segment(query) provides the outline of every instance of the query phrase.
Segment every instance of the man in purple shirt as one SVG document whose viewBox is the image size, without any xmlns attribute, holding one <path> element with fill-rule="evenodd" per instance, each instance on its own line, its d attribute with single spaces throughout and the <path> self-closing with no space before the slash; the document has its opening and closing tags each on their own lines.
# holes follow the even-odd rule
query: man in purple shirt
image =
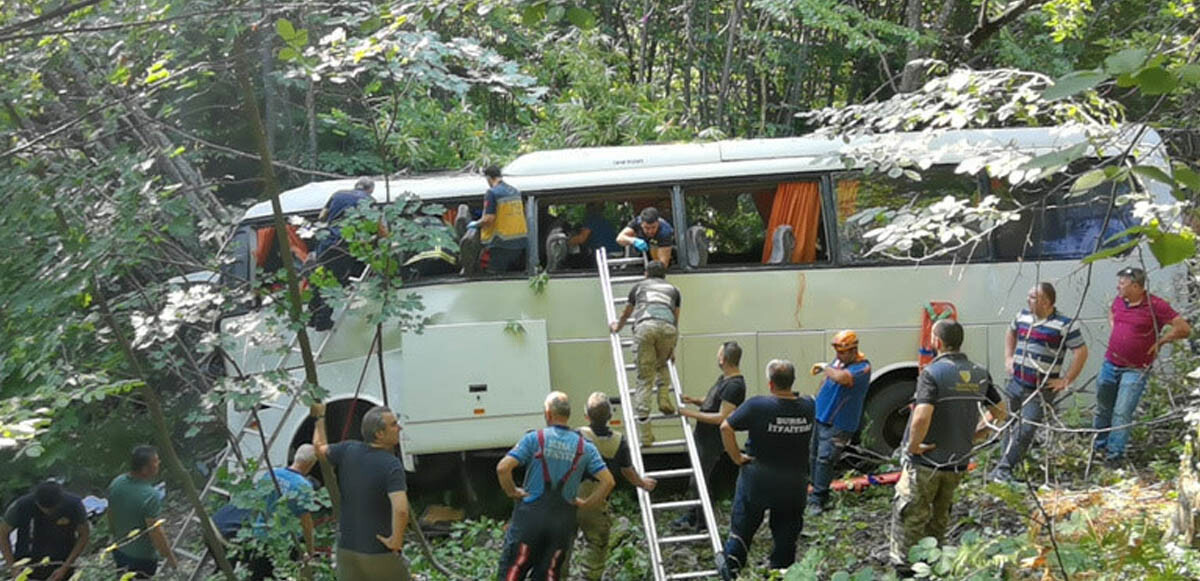
<svg viewBox="0 0 1200 581">
<path fill-rule="evenodd" d="M 1164 300 L 1146 292 L 1146 274 L 1141 268 L 1127 267 L 1118 272 L 1117 296 L 1113 302 L 1109 317 L 1112 329 L 1104 361 L 1097 380 L 1096 410 L 1092 426 L 1099 431 L 1095 443 L 1096 451 L 1105 453 L 1105 464 L 1110 467 L 1121 466 L 1129 434 L 1129 426 L 1147 383 L 1149 369 L 1162 345 L 1189 336 L 1191 325 Z M 1163 334 L 1163 328 L 1169 326 L 1170 330 Z"/>
</svg>

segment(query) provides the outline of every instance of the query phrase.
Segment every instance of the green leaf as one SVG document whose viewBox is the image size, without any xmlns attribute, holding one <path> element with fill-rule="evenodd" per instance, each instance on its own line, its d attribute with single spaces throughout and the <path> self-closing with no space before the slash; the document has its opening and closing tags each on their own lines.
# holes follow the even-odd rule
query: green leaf
<svg viewBox="0 0 1200 581">
<path fill-rule="evenodd" d="M 1177 86 L 1177 82 L 1176 78 L 1161 66 L 1154 66 L 1143 69 L 1134 75 L 1134 79 L 1143 94 L 1150 95 L 1159 95 L 1167 93 L 1173 90 Z"/>
<path fill-rule="evenodd" d="M 526 7 L 522 12 L 522 20 L 524 25 L 529 26 L 535 25 L 545 19 L 547 9 L 545 3 L 538 3 Z"/>
<path fill-rule="evenodd" d="M 1108 79 L 1108 75 L 1100 71 L 1094 70 L 1090 71 L 1076 71 L 1063 76 L 1056 80 L 1054 85 L 1044 90 L 1042 94 L 1043 99 L 1050 101 L 1068 97 L 1092 88 Z"/>
<path fill-rule="evenodd" d="M 1108 244 L 1128 236 L 1137 236 L 1158 231 L 1154 226 L 1144 225 L 1137 225 L 1129 228 L 1105 239 L 1104 244 Z"/>
<path fill-rule="evenodd" d="M 1160 168 L 1152 166 L 1142 165 L 1137 165 L 1132 168 L 1133 172 L 1146 178 L 1174 187 L 1176 184 L 1174 179 Z"/>
<path fill-rule="evenodd" d="M 299 54 L 296 50 L 289 46 L 287 46 L 280 49 L 278 56 L 280 60 L 285 61 L 293 61 L 299 58 Z"/>
<path fill-rule="evenodd" d="M 566 19 L 578 28 L 586 30 L 594 27 L 596 22 L 595 17 L 591 11 L 575 6 L 566 9 Z"/>
<path fill-rule="evenodd" d="M 1105 60 L 1104 67 L 1106 72 L 1114 76 L 1131 73 L 1138 71 L 1145 62 L 1148 55 L 1148 50 L 1141 48 L 1130 48 L 1109 56 Z"/>
<path fill-rule="evenodd" d="M 1188 84 L 1195 84 L 1200 83 L 1200 64 L 1187 64 L 1179 68 L 1177 71 L 1181 82 Z"/>
<path fill-rule="evenodd" d="M 1149 243 L 1149 247 L 1161 266 L 1166 267 L 1183 261 L 1195 255 L 1196 251 L 1195 235 L 1187 235 L 1176 233 L 1163 233 Z"/>
<path fill-rule="evenodd" d="M 1100 260 L 1121 254 L 1137 245 L 1142 240 L 1139 238 L 1135 238 L 1126 242 L 1114 247 L 1104 249 L 1087 256 L 1082 259 L 1082 264 L 1088 264 Z"/>
<path fill-rule="evenodd" d="M 1200 193 L 1200 175 L 1185 165 L 1176 163 L 1174 167 L 1174 177 L 1176 182 L 1196 193 Z"/>
<path fill-rule="evenodd" d="M 1087 153 L 1088 143 L 1084 142 L 1073 145 L 1068 148 L 1054 151 L 1040 155 L 1023 164 L 1022 169 L 1043 169 L 1057 167 L 1063 167 L 1080 158 Z"/>
<path fill-rule="evenodd" d="M 1080 176 L 1072 185 L 1070 192 L 1082 192 L 1090 190 L 1100 185 L 1107 180 L 1104 169 L 1093 169 Z"/>
<path fill-rule="evenodd" d="M 295 29 L 288 19 L 277 19 L 276 25 L 276 29 L 279 36 L 286 42 L 290 42 L 296 35 Z"/>
</svg>

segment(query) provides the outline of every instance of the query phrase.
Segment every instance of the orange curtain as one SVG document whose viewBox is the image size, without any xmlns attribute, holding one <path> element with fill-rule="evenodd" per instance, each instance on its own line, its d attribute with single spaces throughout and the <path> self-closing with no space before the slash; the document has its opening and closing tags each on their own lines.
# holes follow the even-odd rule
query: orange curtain
<svg viewBox="0 0 1200 581">
<path fill-rule="evenodd" d="M 810 263 L 815 261 L 816 257 L 817 236 L 821 210 L 819 182 L 811 182 L 785 182 L 777 186 L 772 207 L 765 240 L 762 260 L 765 264 L 771 255 L 774 230 L 781 225 L 791 225 L 797 241 L 789 262 L 794 263 Z"/>
<path fill-rule="evenodd" d="M 845 223 L 846 219 L 856 213 L 857 207 L 857 196 L 860 184 L 860 181 L 856 179 L 837 180 L 836 191 L 836 198 L 838 218 L 838 223 L 841 224 Z"/>
<path fill-rule="evenodd" d="M 274 227 L 269 226 L 258 229 L 256 233 L 257 239 L 257 246 L 254 258 L 257 266 L 262 267 L 266 265 L 268 257 L 274 246 L 276 239 Z M 308 253 L 307 245 L 298 235 L 296 225 L 286 225 L 287 233 L 292 253 L 299 261 L 303 262 L 307 259 Z"/>
</svg>

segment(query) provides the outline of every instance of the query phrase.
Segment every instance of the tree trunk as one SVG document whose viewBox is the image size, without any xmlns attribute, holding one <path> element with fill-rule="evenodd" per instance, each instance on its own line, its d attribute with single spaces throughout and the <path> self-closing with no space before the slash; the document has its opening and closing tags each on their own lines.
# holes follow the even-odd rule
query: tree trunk
<svg viewBox="0 0 1200 581">
<path fill-rule="evenodd" d="M 921 60 L 923 56 L 919 37 L 908 44 L 906 52 L 906 63 L 903 70 L 899 91 L 903 93 L 913 92 L 923 84 L 925 67 Z M 923 0 L 907 0 L 907 6 L 905 18 L 905 25 L 919 35 L 923 33 L 922 17 L 924 4 Z"/>
<path fill-rule="evenodd" d="M 718 92 L 718 100 L 716 112 L 716 124 L 725 124 L 725 116 L 734 51 L 738 36 L 738 29 L 740 25 L 742 0 L 733 0 L 733 9 L 730 15 L 728 25 L 725 56 L 720 79 L 720 86 Z M 731 124 L 726 124 L 727 130 L 731 130 Z"/>
<path fill-rule="evenodd" d="M 695 0 L 686 0 L 683 16 L 684 24 L 685 60 L 682 73 L 683 83 L 682 87 L 685 109 L 689 118 L 694 119 L 692 99 L 692 75 L 694 60 L 694 42 L 692 24 L 692 11 Z"/>
</svg>

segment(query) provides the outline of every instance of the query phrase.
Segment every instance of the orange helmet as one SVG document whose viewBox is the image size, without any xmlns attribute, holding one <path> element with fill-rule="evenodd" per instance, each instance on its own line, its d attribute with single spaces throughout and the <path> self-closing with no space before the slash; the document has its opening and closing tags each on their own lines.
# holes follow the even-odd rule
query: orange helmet
<svg viewBox="0 0 1200 581">
<path fill-rule="evenodd" d="M 832 346 L 837 350 L 847 350 L 857 348 L 859 343 L 857 335 L 854 330 L 844 330 L 839 332 L 833 337 Z"/>
</svg>

